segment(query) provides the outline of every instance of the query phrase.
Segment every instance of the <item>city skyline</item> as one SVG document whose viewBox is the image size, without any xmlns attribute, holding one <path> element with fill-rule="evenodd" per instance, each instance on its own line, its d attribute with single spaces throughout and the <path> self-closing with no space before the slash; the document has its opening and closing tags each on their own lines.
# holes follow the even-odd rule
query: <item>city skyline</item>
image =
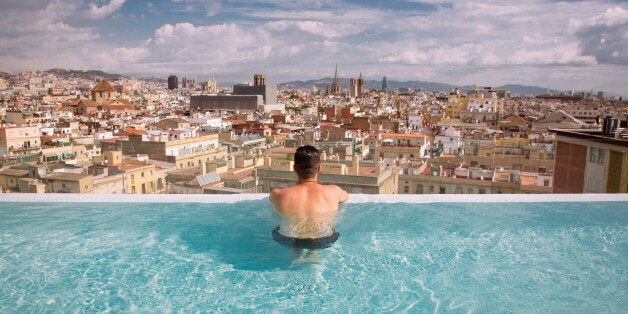
<svg viewBox="0 0 628 314">
<path fill-rule="evenodd" d="M 492 86 L 511 84 L 542 86 L 563 90 L 593 90 L 628 96 L 628 6 L 620 1 L 557 2 L 553 1 L 529 1 L 524 4 L 513 1 L 350 1 L 212 1 L 190 0 L 156 1 L 55 1 L 3 1 L 0 5 L 0 37 L 4 48 L 0 49 L 0 71 L 15 72 L 56 68 L 79 69 L 96 69 L 127 75 L 166 77 L 170 74 L 214 77 L 221 81 L 250 81 L 250 73 L 267 73 L 269 83 L 330 77 L 337 62 L 340 77 L 356 77 L 361 73 L 366 80 L 387 78 L 400 81 L 418 80 L 461 85 L 474 84 Z"/>
</svg>

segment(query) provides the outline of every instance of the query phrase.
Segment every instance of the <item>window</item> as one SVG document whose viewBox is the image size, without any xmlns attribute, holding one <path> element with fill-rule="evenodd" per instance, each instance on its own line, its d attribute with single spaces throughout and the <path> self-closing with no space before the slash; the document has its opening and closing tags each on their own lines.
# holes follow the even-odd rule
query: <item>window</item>
<svg viewBox="0 0 628 314">
<path fill-rule="evenodd" d="M 440 186 L 439 189 L 439 194 L 446 194 L 446 187 L 442 186 Z"/>
<path fill-rule="evenodd" d="M 85 190 L 89 190 L 89 185 L 86 185 L 84 186 Z"/>
<path fill-rule="evenodd" d="M 479 189 L 479 194 L 486 194 L 486 189 L 482 188 Z"/>
<path fill-rule="evenodd" d="M 423 185 L 417 185 L 416 188 L 416 194 L 423 194 Z"/>
<path fill-rule="evenodd" d="M 409 186 L 404 186 L 404 193 L 409 193 Z"/>
<path fill-rule="evenodd" d="M 432 193 L 434 192 L 434 186 L 432 185 L 430 185 L 429 192 Z"/>
<path fill-rule="evenodd" d="M 544 182 L 544 186 L 548 187 L 550 184 L 550 180 L 549 179 L 545 179 Z"/>
<path fill-rule="evenodd" d="M 145 173 L 143 172 L 141 172 L 141 177 L 144 178 L 145 177 Z"/>
<path fill-rule="evenodd" d="M 605 150 L 600 148 L 590 147 L 589 150 L 589 162 L 598 164 L 603 165 L 605 164 Z"/>
</svg>

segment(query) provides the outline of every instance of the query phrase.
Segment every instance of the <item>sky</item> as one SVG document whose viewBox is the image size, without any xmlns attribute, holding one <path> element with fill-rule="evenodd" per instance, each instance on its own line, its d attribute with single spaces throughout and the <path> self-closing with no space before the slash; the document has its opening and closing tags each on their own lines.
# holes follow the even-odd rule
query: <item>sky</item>
<svg viewBox="0 0 628 314">
<path fill-rule="evenodd" d="M 390 80 L 404 81 L 417 80 L 462 85 L 498 86 L 506 84 L 532 85 L 567 91 L 600 91 L 628 97 L 628 1 L 476 0 L 248 0 L 1 0 L 0 5 L 0 71 L 15 73 L 56 68 L 83 70 L 93 69 L 125 75 L 166 77 L 171 74 L 204 80 L 211 77 L 221 82 L 251 82 L 254 73 L 266 74 L 268 84 L 333 77 L 336 64 L 340 76 L 380 80 L 385 76 Z"/>
</svg>

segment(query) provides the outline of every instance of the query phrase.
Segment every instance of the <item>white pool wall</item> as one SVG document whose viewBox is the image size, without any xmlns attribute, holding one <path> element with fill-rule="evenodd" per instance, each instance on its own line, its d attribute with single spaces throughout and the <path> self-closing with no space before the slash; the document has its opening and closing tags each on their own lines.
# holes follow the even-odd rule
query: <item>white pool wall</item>
<svg viewBox="0 0 628 314">
<path fill-rule="evenodd" d="M 40 194 L 18 193 L 5 193 L 0 195 L 0 208 L 2 208 L 2 202 L 61 202 L 84 203 L 164 203 L 168 202 L 177 203 L 229 203 L 259 200 L 268 201 L 268 194 L 134 194 L 64 194 L 54 193 Z M 628 207 L 628 194 L 426 194 L 404 195 L 381 195 L 351 194 L 347 203 L 429 203 L 452 202 L 494 203 L 503 202 L 597 202 L 602 201 L 625 202 Z"/>
</svg>

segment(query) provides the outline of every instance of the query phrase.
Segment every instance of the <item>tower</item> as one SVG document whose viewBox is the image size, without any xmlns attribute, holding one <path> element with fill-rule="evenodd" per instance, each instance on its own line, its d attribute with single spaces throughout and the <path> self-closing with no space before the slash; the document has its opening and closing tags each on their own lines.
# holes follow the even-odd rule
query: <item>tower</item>
<svg viewBox="0 0 628 314">
<path fill-rule="evenodd" d="M 364 85 L 364 80 L 361 75 L 361 72 L 359 78 L 350 78 L 349 85 L 349 96 L 352 97 L 361 97 L 364 93 L 365 86 Z"/>
<path fill-rule="evenodd" d="M 169 90 L 173 90 L 178 88 L 178 80 L 177 76 L 173 75 L 170 75 L 168 78 L 168 88 Z"/>
<path fill-rule="evenodd" d="M 266 78 L 264 74 L 255 74 L 254 77 L 254 86 L 265 86 L 266 84 Z"/>
<path fill-rule="evenodd" d="M 382 87 L 381 91 L 385 93 L 388 93 L 389 92 L 388 81 L 386 77 L 387 76 L 384 76 L 382 82 Z"/>
<path fill-rule="evenodd" d="M 358 89 L 358 79 L 354 78 L 350 78 L 349 83 L 349 96 L 352 97 L 357 97 L 359 96 Z"/>
<path fill-rule="evenodd" d="M 363 78 L 362 77 L 361 72 L 357 81 L 357 92 L 358 96 L 362 96 L 365 92 L 365 83 Z"/>
<path fill-rule="evenodd" d="M 336 64 L 334 79 L 331 86 L 331 93 L 332 95 L 336 95 L 340 94 L 341 89 L 341 85 L 340 81 L 338 77 L 338 67 Z"/>
</svg>

